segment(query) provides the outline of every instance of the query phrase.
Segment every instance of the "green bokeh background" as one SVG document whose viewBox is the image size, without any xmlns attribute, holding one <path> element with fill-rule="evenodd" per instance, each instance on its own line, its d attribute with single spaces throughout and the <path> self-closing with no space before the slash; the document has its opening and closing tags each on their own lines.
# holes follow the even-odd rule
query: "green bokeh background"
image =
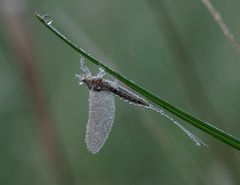
<svg viewBox="0 0 240 185">
<path fill-rule="evenodd" d="M 57 28 L 87 51 L 121 74 L 178 107 L 235 135 L 240 137 L 239 115 L 240 103 L 240 59 L 240 55 L 232 47 L 200 0 L 190 1 L 162 0 L 155 4 L 149 0 L 143 1 L 80 0 L 59 1 L 53 0 L 44 1 L 36 0 L 17 1 L 11 0 L 1 0 L 0 5 L 1 20 L 0 25 L 0 151 L 0 184 L 9 185 L 43 184 L 48 185 L 62 184 L 107 185 L 154 185 L 159 184 L 176 185 L 180 184 L 199 185 L 227 185 L 240 184 L 240 157 L 238 151 L 222 143 L 184 122 L 178 120 L 207 143 L 209 147 L 197 147 L 178 128 L 155 112 L 127 104 L 116 97 L 116 115 L 114 125 L 109 138 L 100 153 L 93 155 L 87 151 L 84 140 L 86 123 L 88 118 L 88 90 L 83 86 L 79 86 L 74 74 L 79 73 L 79 54 L 65 44 L 43 26 L 33 15 L 33 9 L 42 14 L 47 13 L 53 17 L 53 21 Z M 40 127 L 41 121 L 39 120 L 27 78 L 24 74 L 24 67 L 14 49 L 14 38 L 11 33 L 11 20 L 8 20 L 9 14 L 14 14 L 20 30 L 25 30 L 28 41 L 31 45 L 27 50 L 34 56 L 31 61 L 35 66 L 34 73 L 37 77 L 37 81 L 44 95 L 46 110 L 52 121 L 50 123 L 57 134 L 58 152 L 64 162 L 62 179 L 57 175 L 46 150 Z M 223 18 L 238 40 L 240 40 L 239 10 L 240 4 L 239 0 L 219 1 L 211 1 L 221 13 Z M 179 36 L 192 65 L 186 65 L 176 52 L 173 33 L 166 33 L 166 20 L 164 16 L 159 16 L 157 7 L 160 3 L 161 8 L 171 17 L 171 22 Z M 87 62 L 89 68 L 95 72 L 99 69 Z M 189 73 L 188 78 L 183 79 L 181 73 Z M 195 80 L 196 76 L 200 79 L 202 87 Z M 194 71 L 195 76 L 190 76 L 193 71 L 192 66 L 196 67 Z M 202 92 L 206 93 L 208 99 L 204 99 Z M 19 30 L 12 30 L 15 35 Z M 188 94 L 192 94 L 194 98 L 190 98 Z M 24 24 L 18 21 L 24 19 Z"/>
</svg>

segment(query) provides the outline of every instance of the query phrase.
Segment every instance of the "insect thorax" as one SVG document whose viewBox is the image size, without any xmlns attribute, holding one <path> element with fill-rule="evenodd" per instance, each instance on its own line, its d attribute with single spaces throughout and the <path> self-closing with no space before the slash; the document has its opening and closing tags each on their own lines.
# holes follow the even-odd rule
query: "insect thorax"
<svg viewBox="0 0 240 185">
<path fill-rule="evenodd" d="M 87 85 L 90 90 L 99 91 L 105 90 L 105 84 L 103 79 L 99 77 L 94 77 L 90 78 L 86 78 L 81 80 Z"/>
</svg>

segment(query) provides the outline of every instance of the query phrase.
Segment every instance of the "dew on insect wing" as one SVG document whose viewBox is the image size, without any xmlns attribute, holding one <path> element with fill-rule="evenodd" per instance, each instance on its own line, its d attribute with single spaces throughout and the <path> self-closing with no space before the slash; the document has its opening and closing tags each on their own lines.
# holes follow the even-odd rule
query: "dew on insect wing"
<svg viewBox="0 0 240 185">
<path fill-rule="evenodd" d="M 108 137 L 111 130 L 114 118 L 115 112 L 115 105 L 114 96 L 112 93 L 105 91 L 94 91 L 90 90 L 89 93 L 89 117 L 87 125 L 86 136 L 87 149 L 93 153 L 97 153 L 102 147 L 106 141 Z"/>
<path fill-rule="evenodd" d="M 53 22 L 51 16 L 48 14 L 46 14 L 42 16 L 42 18 L 47 25 L 49 25 Z"/>
</svg>

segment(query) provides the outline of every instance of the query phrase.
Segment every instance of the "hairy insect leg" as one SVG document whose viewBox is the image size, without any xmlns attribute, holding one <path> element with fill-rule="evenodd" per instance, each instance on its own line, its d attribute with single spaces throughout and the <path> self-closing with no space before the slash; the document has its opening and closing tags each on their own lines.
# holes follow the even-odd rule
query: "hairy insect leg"
<svg viewBox="0 0 240 185">
<path fill-rule="evenodd" d="M 84 60 L 82 57 L 80 60 L 80 70 L 84 72 L 81 74 L 75 74 L 75 77 L 79 79 L 79 85 L 82 85 L 83 83 L 83 79 L 85 79 L 87 77 L 91 77 L 92 75 L 90 71 L 87 67 L 84 62 Z"/>
<path fill-rule="evenodd" d="M 105 74 L 105 69 L 101 67 L 100 66 L 99 71 L 97 74 L 97 77 L 102 78 Z"/>
<path fill-rule="evenodd" d="M 82 57 L 80 60 L 80 68 L 84 73 L 85 76 L 92 76 L 92 75 L 90 71 L 87 67 L 84 62 L 84 60 Z"/>
<path fill-rule="evenodd" d="M 78 78 L 79 80 L 79 85 L 82 85 L 83 83 L 81 79 L 81 75 L 75 74 L 75 78 Z"/>
</svg>

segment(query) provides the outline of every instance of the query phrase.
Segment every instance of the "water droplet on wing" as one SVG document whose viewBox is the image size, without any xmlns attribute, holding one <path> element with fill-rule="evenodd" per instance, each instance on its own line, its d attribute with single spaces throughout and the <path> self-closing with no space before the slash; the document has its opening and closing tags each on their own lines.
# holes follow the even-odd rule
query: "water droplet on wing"
<svg viewBox="0 0 240 185">
<path fill-rule="evenodd" d="M 106 141 L 111 130 L 114 118 L 115 112 L 115 105 L 114 96 L 111 92 L 105 91 L 96 91 L 90 90 L 89 93 L 89 116 L 87 126 L 86 135 L 86 139 L 87 147 L 89 151 L 95 154 L 96 153 L 100 150 Z"/>
</svg>

